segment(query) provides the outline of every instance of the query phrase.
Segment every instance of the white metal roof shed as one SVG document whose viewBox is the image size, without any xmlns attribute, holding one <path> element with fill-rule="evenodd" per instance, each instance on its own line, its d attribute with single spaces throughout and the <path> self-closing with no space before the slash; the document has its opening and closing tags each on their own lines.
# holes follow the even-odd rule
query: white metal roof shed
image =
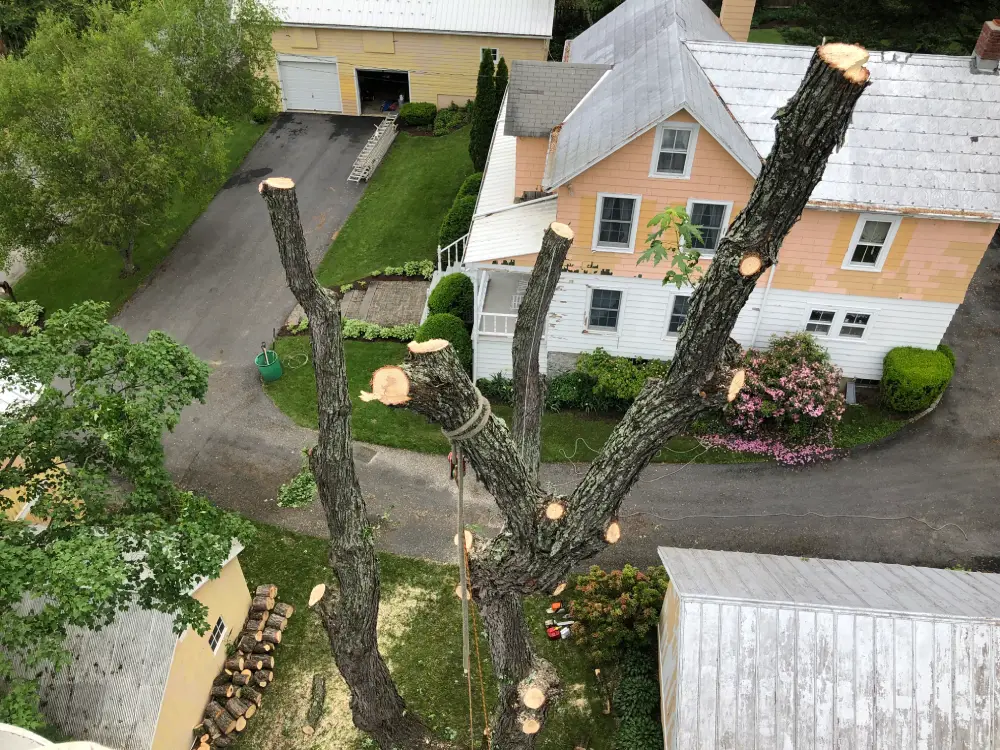
<svg viewBox="0 0 1000 750">
<path fill-rule="evenodd" d="M 890 565 L 660 547 L 659 554 L 671 579 L 660 630 L 661 683 L 668 748 L 994 748 L 1000 741 L 1000 575 Z"/>
<path fill-rule="evenodd" d="M 285 25 L 472 34 L 551 38 L 555 0 L 424 0 L 274 0 L 272 6 Z"/>
</svg>

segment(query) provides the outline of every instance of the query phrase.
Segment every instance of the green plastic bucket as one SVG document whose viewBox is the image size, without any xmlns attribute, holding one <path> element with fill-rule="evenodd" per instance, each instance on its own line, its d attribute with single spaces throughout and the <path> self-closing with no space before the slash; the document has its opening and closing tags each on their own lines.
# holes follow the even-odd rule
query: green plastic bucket
<svg viewBox="0 0 1000 750">
<path fill-rule="evenodd" d="M 283 372 L 278 356 L 274 350 L 267 350 L 255 356 L 255 363 L 264 382 L 267 383 L 275 381 L 281 377 Z"/>
</svg>

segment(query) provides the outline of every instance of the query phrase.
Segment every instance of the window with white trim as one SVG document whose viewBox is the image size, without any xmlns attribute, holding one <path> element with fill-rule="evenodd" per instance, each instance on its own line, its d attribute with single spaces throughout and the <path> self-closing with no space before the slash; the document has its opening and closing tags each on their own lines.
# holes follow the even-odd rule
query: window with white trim
<svg viewBox="0 0 1000 750">
<path fill-rule="evenodd" d="M 213 628 L 209 637 L 209 645 L 213 652 L 216 653 L 222 641 L 227 629 L 226 625 L 221 615 L 217 620 Z"/>
<path fill-rule="evenodd" d="M 593 244 L 595 249 L 617 252 L 632 252 L 638 223 L 640 196 L 607 194 L 599 194 Z"/>
<path fill-rule="evenodd" d="M 482 56 L 482 51 L 487 50 L 490 52 L 494 66 L 498 63 L 500 58 L 499 54 L 499 50 L 496 48 L 489 48 L 483 47 L 481 50 L 480 60 Z"/>
<path fill-rule="evenodd" d="M 816 309 L 811 311 L 809 318 L 806 324 L 805 330 L 814 334 L 826 336 L 830 333 L 837 311 Z"/>
<path fill-rule="evenodd" d="M 842 267 L 846 269 L 876 271 L 880 271 L 889 252 L 900 222 L 900 218 L 876 214 L 862 214 L 859 218 Z"/>
<path fill-rule="evenodd" d="M 871 318 L 871 313 L 850 312 L 846 312 L 841 325 L 839 335 L 841 337 L 861 339 L 865 334 Z"/>
<path fill-rule="evenodd" d="M 650 172 L 650 176 L 682 178 L 689 178 L 690 176 L 698 128 L 696 124 L 668 122 L 659 126 L 656 131 L 654 152 Z"/>
<path fill-rule="evenodd" d="M 603 331 L 617 331 L 621 309 L 622 294 L 621 290 L 601 289 L 592 289 L 588 316 L 588 328 Z"/>
<path fill-rule="evenodd" d="M 701 235 L 701 240 L 694 239 L 692 245 L 705 257 L 713 256 L 727 228 L 728 219 L 733 203 L 727 202 L 689 200 L 688 205 L 688 211 L 690 223 L 698 228 Z"/>
<path fill-rule="evenodd" d="M 668 334 L 678 334 L 681 330 L 687 318 L 690 299 L 690 296 L 684 295 L 674 295 L 672 302 L 667 325 L 667 330 Z"/>
</svg>

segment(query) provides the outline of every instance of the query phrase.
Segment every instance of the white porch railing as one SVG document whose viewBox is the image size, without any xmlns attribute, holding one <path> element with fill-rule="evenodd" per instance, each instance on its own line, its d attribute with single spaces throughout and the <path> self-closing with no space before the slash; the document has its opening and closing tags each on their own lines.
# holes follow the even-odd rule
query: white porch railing
<svg viewBox="0 0 1000 750">
<path fill-rule="evenodd" d="M 445 247 L 438 247 L 438 270 L 443 273 L 448 270 L 451 266 L 456 265 L 464 259 L 465 251 L 469 235 L 467 233 Z"/>
<path fill-rule="evenodd" d="M 375 132 L 364 147 L 354 163 L 348 182 L 356 182 L 367 181 L 374 172 L 387 152 L 397 133 L 396 120 L 398 112 L 390 112 L 377 126 Z"/>
<path fill-rule="evenodd" d="M 513 337 L 515 330 L 517 314 L 510 314 L 481 312 L 479 318 L 479 325 L 478 330 L 480 334 Z"/>
</svg>

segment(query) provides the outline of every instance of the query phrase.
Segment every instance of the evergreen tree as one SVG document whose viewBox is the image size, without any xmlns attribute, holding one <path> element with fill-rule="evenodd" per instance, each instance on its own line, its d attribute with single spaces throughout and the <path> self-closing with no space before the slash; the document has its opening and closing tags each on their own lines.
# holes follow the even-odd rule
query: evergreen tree
<svg viewBox="0 0 1000 750">
<path fill-rule="evenodd" d="M 498 109 L 494 78 L 494 66 L 491 50 L 484 47 L 478 77 L 476 95 L 472 119 L 469 153 L 473 163 L 475 171 L 480 172 L 485 168 L 491 140 L 497 117 Z"/>
<path fill-rule="evenodd" d="M 508 67 L 503 57 L 501 57 L 497 65 L 494 79 L 495 99 L 498 112 L 506 90 L 508 85 L 509 75 Z"/>
</svg>

